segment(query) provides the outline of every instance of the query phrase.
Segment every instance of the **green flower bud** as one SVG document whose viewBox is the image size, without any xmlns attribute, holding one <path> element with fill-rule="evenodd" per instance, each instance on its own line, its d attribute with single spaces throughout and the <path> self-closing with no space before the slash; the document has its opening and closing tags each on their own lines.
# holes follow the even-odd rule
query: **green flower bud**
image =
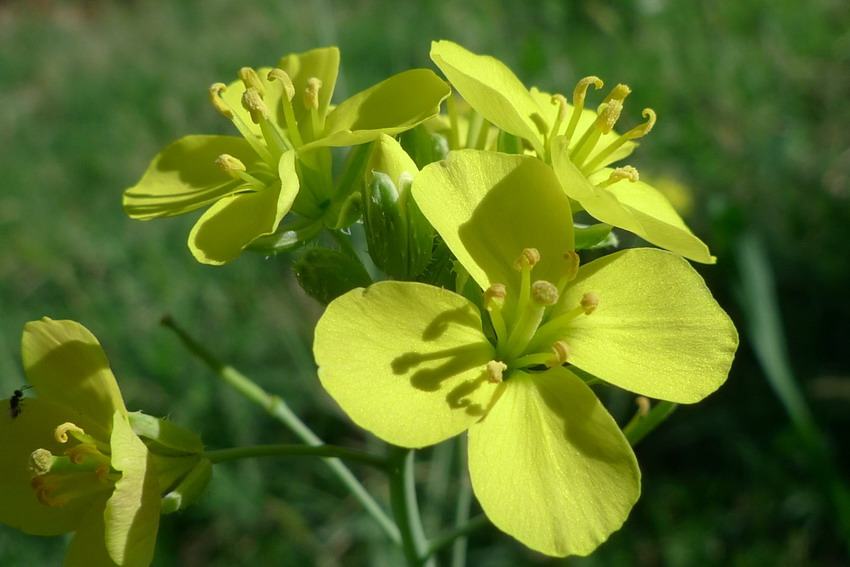
<svg viewBox="0 0 850 567">
<path fill-rule="evenodd" d="M 325 305 L 337 297 L 357 287 L 368 287 L 373 281 L 359 260 L 341 252 L 334 250 L 322 248 L 312 248 L 305 251 L 303 255 L 293 263 L 293 270 L 299 283 L 306 293 L 321 303 Z"/>
<path fill-rule="evenodd" d="M 373 261 L 380 269 L 393 278 L 401 280 L 411 280 L 422 273 L 430 260 L 433 240 L 433 230 L 410 195 L 409 188 L 411 177 L 405 172 L 399 181 L 401 187 L 397 187 L 391 178 L 383 172 L 374 171 L 364 192 L 363 201 L 363 218 L 369 253 Z"/>
</svg>

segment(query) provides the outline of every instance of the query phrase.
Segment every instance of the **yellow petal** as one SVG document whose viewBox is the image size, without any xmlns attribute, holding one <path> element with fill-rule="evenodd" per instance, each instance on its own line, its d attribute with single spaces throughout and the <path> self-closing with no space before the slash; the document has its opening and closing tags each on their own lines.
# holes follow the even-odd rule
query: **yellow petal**
<svg viewBox="0 0 850 567">
<path fill-rule="evenodd" d="M 640 492 L 640 473 L 633 452 L 619 428 L 591 390 L 578 378 L 564 368 L 559 367 L 540 374 L 513 373 L 505 383 L 504 392 L 484 419 L 469 429 L 469 467 L 473 488 L 487 516 L 495 525 L 527 546 L 550 556 L 588 555 L 623 524 Z"/>
<path fill-rule="evenodd" d="M 78 517 L 79 528 L 72 538 L 65 556 L 64 567 L 117 567 L 117 563 L 112 560 L 106 548 L 104 511 L 107 495 L 98 498 L 88 511 Z"/>
<path fill-rule="evenodd" d="M 394 445 L 420 447 L 436 443 L 462 432 L 483 415 L 498 385 L 487 382 L 486 363 L 493 357 L 493 348 L 481 331 L 481 320 L 477 308 L 465 298 L 443 289 L 419 283 L 388 281 L 353 290 L 331 302 L 316 327 L 314 352 L 323 386 L 355 423 Z"/>
<path fill-rule="evenodd" d="M 108 502 L 104 513 L 106 527 L 105 538 L 109 556 L 122 567 L 146 567 L 152 562 L 160 513 L 160 489 L 152 459 L 144 443 L 135 434 L 124 416 L 115 413 L 112 438 L 112 466 L 122 473 Z"/>
<path fill-rule="evenodd" d="M 119 389 L 106 356 L 96 337 L 78 322 L 67 320 L 55 321 L 45 317 L 41 320 L 27 323 L 24 328 L 22 344 L 22 356 L 28 379 L 40 397 L 74 409 L 102 426 L 107 431 L 111 430 L 112 415 L 117 409 L 126 417 L 126 409 Z"/>
<path fill-rule="evenodd" d="M 570 363 L 614 385 L 646 396 L 681 403 L 694 403 L 716 390 L 726 379 L 738 342 L 738 337 L 733 323 L 713 298 L 699 274 L 681 256 L 655 249 L 632 249 L 609 255 L 583 266 L 564 294 L 557 308 L 565 310 L 578 306 L 584 293 L 595 293 L 599 298 L 599 306 L 592 314 L 579 316 L 568 324 L 563 339 L 571 346 Z"/>
</svg>

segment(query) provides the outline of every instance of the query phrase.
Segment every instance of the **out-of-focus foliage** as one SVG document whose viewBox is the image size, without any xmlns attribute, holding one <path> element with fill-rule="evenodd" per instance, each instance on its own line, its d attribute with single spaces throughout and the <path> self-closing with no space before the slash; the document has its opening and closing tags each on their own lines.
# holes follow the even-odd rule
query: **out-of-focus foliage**
<svg viewBox="0 0 850 567">
<path fill-rule="evenodd" d="M 471 565 L 844 565 L 850 560 L 824 479 L 824 461 L 812 458 L 749 348 L 737 262 L 739 236 L 745 231 L 758 234 L 771 261 L 792 370 L 815 417 L 839 455 L 828 475 L 850 478 L 849 452 L 839 450 L 850 424 L 850 350 L 841 347 L 850 335 L 850 34 L 850 11 L 845 0 L 677 2 L 671 0 L 510 2 L 506 0 L 395 2 L 376 0 L 337 0 L 226 2 L 8 0 L 0 6 L 0 386 L 10 392 L 24 383 L 18 349 L 23 323 L 45 316 L 80 320 L 106 344 L 128 406 L 196 428 L 210 446 L 295 441 L 243 400 L 225 390 L 157 322 L 168 312 L 224 358 L 282 396 L 329 441 L 353 445 L 370 442 L 346 423 L 318 386 L 308 344 L 320 307 L 303 296 L 289 274 L 289 258 L 246 255 L 221 269 L 199 266 L 184 246 L 192 215 L 151 224 L 132 222 L 121 211 L 121 192 L 138 178 L 153 155 L 169 141 L 192 132 L 231 133 L 206 101 L 206 88 L 215 81 L 229 82 L 241 66 L 271 65 L 284 54 L 336 43 L 345 57 L 337 101 L 409 66 L 429 67 L 430 40 L 444 38 L 505 61 L 525 83 L 551 91 L 570 91 L 578 78 L 592 74 L 633 87 L 629 108 L 655 108 L 659 122 L 636 156 L 642 176 L 673 179 L 693 207 L 687 222 L 719 258 L 717 266 L 697 267 L 744 333 L 738 358 L 726 386 L 699 407 L 683 407 L 636 449 L 643 473 L 643 496 L 623 529 L 588 559 L 541 559 L 488 527 L 473 535 Z M 218 466 L 212 490 L 197 507 L 163 518 L 155 565 L 393 565 L 378 535 L 346 493 L 316 461 L 273 460 Z M 0 565 L 59 564 L 65 544 L 1 528 Z M 458 476 L 447 448 L 428 452 L 449 474 L 449 489 Z M 605 400 L 621 422 L 632 412 L 630 397 Z M 423 491 L 439 496 L 447 487 L 424 484 Z M 636 109 L 622 118 L 624 125 L 641 121 Z M 425 508 L 426 517 L 448 511 Z"/>
</svg>

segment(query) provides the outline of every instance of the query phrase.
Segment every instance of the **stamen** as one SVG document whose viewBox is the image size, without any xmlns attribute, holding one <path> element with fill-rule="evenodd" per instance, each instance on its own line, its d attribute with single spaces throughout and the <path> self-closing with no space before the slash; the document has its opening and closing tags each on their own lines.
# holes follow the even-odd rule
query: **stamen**
<svg viewBox="0 0 850 567">
<path fill-rule="evenodd" d="M 614 99 L 600 106 L 599 114 L 594 125 L 599 128 L 602 134 L 607 134 L 611 131 L 622 113 L 623 105 L 622 100 Z"/>
<path fill-rule="evenodd" d="M 649 412 L 651 408 L 650 401 L 647 397 L 643 396 L 637 396 L 635 401 L 638 407 L 637 415 L 641 417 L 645 417 Z"/>
<path fill-rule="evenodd" d="M 613 99 L 604 103 L 597 109 L 598 115 L 592 127 L 588 128 L 576 144 L 570 151 L 570 158 L 572 162 L 583 171 L 586 169 L 581 166 L 590 153 L 596 146 L 601 136 L 610 132 L 620 116 L 623 108 L 622 100 L 618 99 Z"/>
<path fill-rule="evenodd" d="M 319 91 L 322 86 L 322 81 L 316 77 L 312 77 L 307 80 L 303 101 L 306 108 L 311 109 L 318 109 L 319 105 L 319 98 L 318 100 Z"/>
<path fill-rule="evenodd" d="M 251 146 L 255 151 L 273 170 L 277 168 L 278 160 L 273 157 L 269 151 L 239 116 L 234 111 L 219 93 L 226 91 L 227 87 L 222 83 L 214 83 L 209 90 L 209 99 L 214 108 L 227 118 L 231 120 L 239 132 Z"/>
<path fill-rule="evenodd" d="M 557 287 L 546 280 L 538 280 L 531 285 L 531 297 L 534 302 L 540 305 L 547 306 L 554 305 L 559 300 L 559 295 Z"/>
<path fill-rule="evenodd" d="M 497 343 L 507 338 L 507 331 L 501 309 L 506 295 L 506 287 L 502 284 L 493 284 L 484 292 L 483 299 L 484 308 L 488 311 L 495 335 Z"/>
<path fill-rule="evenodd" d="M 103 458 L 109 461 L 109 458 L 102 454 L 94 444 L 86 443 L 81 443 L 65 452 L 65 456 L 67 456 L 71 462 L 71 463 L 79 465 L 84 461 L 85 457 L 90 457 Z"/>
<path fill-rule="evenodd" d="M 58 489 L 58 484 L 54 478 L 49 476 L 34 476 L 31 480 L 30 486 L 35 492 L 37 500 L 42 504 L 51 507 L 60 507 L 70 502 L 70 498 L 64 497 L 55 497 L 50 495 Z"/>
<path fill-rule="evenodd" d="M 588 175 L 598 169 L 600 164 L 624 144 L 630 140 L 641 138 L 649 133 L 652 129 L 656 121 L 656 113 L 650 108 L 645 108 L 642 112 L 642 116 L 647 119 L 645 122 L 633 128 L 620 136 L 601 151 L 589 162 L 585 165 L 581 167 L 582 172 Z"/>
<path fill-rule="evenodd" d="M 534 248 L 525 248 L 515 262 L 515 269 L 521 270 L 526 267 L 533 267 L 540 259 L 540 255 L 538 250 Z"/>
<path fill-rule="evenodd" d="M 593 85 L 596 91 L 603 87 L 603 81 L 597 77 L 593 76 L 589 76 L 580 80 L 574 90 L 573 97 L 573 110 L 570 122 L 565 133 L 568 143 L 572 138 L 584 108 L 585 100 L 588 88 Z"/>
<path fill-rule="evenodd" d="M 69 439 L 68 433 L 71 433 L 77 439 L 77 434 L 82 435 L 86 435 L 83 429 L 70 422 L 66 422 L 55 428 L 54 437 L 59 443 L 67 443 Z"/>
<path fill-rule="evenodd" d="M 220 94 L 228 89 L 225 84 L 220 82 L 212 84 L 208 91 L 209 99 L 213 107 L 221 114 L 227 118 L 232 120 L 234 116 L 233 112 L 224 101 Z"/>
<path fill-rule="evenodd" d="M 623 180 L 628 180 L 633 183 L 639 181 L 639 173 L 637 169 L 629 165 L 616 168 L 611 172 L 607 180 L 606 180 L 596 185 L 599 187 L 606 187 Z"/>
<path fill-rule="evenodd" d="M 632 92 L 630 88 L 624 84 L 617 84 L 606 97 L 603 101 L 603 103 L 607 103 L 613 100 L 617 100 L 621 102 Z"/>
<path fill-rule="evenodd" d="M 245 86 L 246 89 L 251 88 L 255 89 L 261 97 L 265 97 L 265 89 L 259 77 L 254 69 L 249 67 L 243 67 L 238 72 L 238 76 Z"/>
<path fill-rule="evenodd" d="M 229 175 L 231 178 L 243 181 L 251 187 L 254 191 L 259 191 L 265 188 L 266 184 L 247 172 L 245 164 L 238 159 L 228 154 L 222 154 L 215 161 L 216 165 Z"/>
<path fill-rule="evenodd" d="M 600 299 L 598 295 L 592 292 L 584 293 L 580 304 L 586 315 L 590 315 L 592 313 L 599 307 Z"/>
<path fill-rule="evenodd" d="M 289 75 L 284 70 L 277 68 L 273 68 L 268 72 L 267 78 L 269 81 L 276 80 L 280 81 L 283 86 L 286 99 L 291 102 L 296 94 L 295 88 Z"/>
<path fill-rule="evenodd" d="M 242 99 L 242 106 L 250 113 L 252 121 L 256 124 L 260 124 L 261 120 L 268 120 L 269 115 L 267 106 L 258 90 L 250 86 L 243 94 Z"/>
<path fill-rule="evenodd" d="M 29 470 L 35 475 L 42 475 L 48 473 L 51 469 L 54 459 L 54 457 L 50 451 L 42 448 L 34 450 L 30 455 Z"/>
<path fill-rule="evenodd" d="M 558 340 L 552 346 L 552 350 L 554 355 L 546 365 L 550 367 L 561 366 L 567 362 L 571 353 L 569 346 L 564 340 Z"/>
<path fill-rule="evenodd" d="M 509 367 L 503 362 L 495 360 L 490 360 L 486 366 L 486 370 L 488 377 L 488 382 L 493 383 L 499 383 L 503 382 L 503 373 Z"/>
<path fill-rule="evenodd" d="M 558 292 L 562 294 L 568 283 L 574 279 L 578 271 L 580 263 L 580 257 L 578 253 L 573 250 L 571 250 L 564 253 L 563 257 L 566 262 L 566 267 L 557 285 Z"/>
</svg>

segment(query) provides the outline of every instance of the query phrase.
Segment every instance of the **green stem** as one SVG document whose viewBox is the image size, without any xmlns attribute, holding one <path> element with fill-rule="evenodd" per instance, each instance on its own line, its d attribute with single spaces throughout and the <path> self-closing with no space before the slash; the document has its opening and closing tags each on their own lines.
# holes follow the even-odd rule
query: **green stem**
<svg viewBox="0 0 850 567">
<path fill-rule="evenodd" d="M 427 546 L 416 499 L 414 475 L 414 451 L 409 449 L 394 448 L 390 458 L 394 465 L 390 475 L 390 497 L 394 515 L 401 534 L 402 546 L 405 556 L 410 567 L 419 567 L 425 564 L 424 550 Z"/>
<path fill-rule="evenodd" d="M 464 538 L 471 533 L 490 524 L 489 520 L 483 513 L 469 520 L 467 523 L 458 526 L 444 533 L 432 542 L 423 556 L 423 560 L 429 558 L 445 547 L 453 543 L 460 538 Z"/>
<path fill-rule="evenodd" d="M 307 445 L 281 445 L 267 445 L 248 447 L 240 447 L 208 451 L 203 455 L 214 464 L 229 461 L 242 459 L 267 457 L 306 456 L 314 456 L 349 460 L 375 467 L 382 470 L 387 470 L 388 464 L 386 459 L 366 452 L 330 445 L 311 446 Z"/>
<path fill-rule="evenodd" d="M 667 419 L 677 407 L 677 404 L 669 401 L 659 401 L 655 406 L 650 409 L 648 413 L 641 415 L 639 411 L 624 428 L 623 432 L 631 445 L 634 446 L 642 439 Z"/>
<path fill-rule="evenodd" d="M 282 398 L 268 394 L 262 388 L 230 366 L 224 364 L 220 361 L 176 324 L 172 317 L 166 316 L 161 323 L 176 333 L 188 350 L 200 358 L 222 379 L 229 385 L 262 407 L 273 417 L 283 424 L 308 445 L 316 447 L 324 445 L 323 441 L 302 421 L 294 413 Z M 401 536 L 399 529 L 342 461 L 337 458 L 326 458 L 324 461 L 331 470 L 350 491 L 394 543 L 401 544 Z"/>
<path fill-rule="evenodd" d="M 468 525 L 469 521 L 470 509 L 473 497 L 470 478 L 468 474 L 462 473 L 461 475 L 455 517 L 455 526 L 460 527 Z M 453 544 L 452 555 L 452 567 L 465 567 L 467 555 L 467 545 L 468 541 L 465 533 L 457 533 Z M 457 445 L 458 449 L 458 455 L 462 471 L 467 471 L 467 465 L 468 437 L 464 435 L 460 439 Z"/>
</svg>

